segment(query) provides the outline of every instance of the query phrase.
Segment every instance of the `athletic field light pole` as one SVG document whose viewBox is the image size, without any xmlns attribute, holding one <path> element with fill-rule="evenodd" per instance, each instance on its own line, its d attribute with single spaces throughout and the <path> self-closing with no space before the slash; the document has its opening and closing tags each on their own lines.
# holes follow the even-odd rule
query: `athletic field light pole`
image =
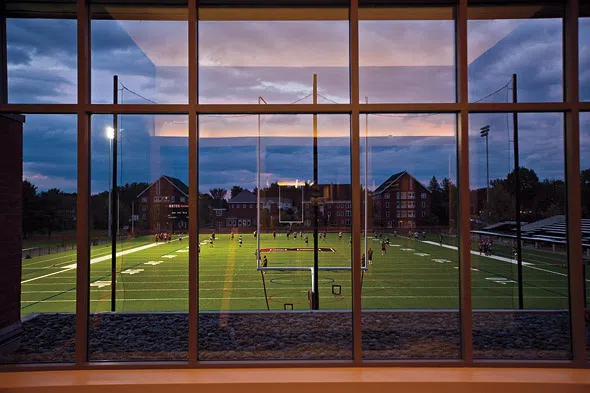
<svg viewBox="0 0 590 393">
<path fill-rule="evenodd" d="M 111 239 L 111 222 L 112 218 L 111 205 L 112 187 L 111 180 L 112 173 L 111 172 L 112 148 L 112 145 L 114 137 L 114 130 L 112 126 L 107 126 L 105 130 L 106 130 L 106 138 L 108 139 L 109 147 L 108 171 L 108 203 L 108 238 Z"/>
<path fill-rule="evenodd" d="M 113 133 L 112 144 L 113 151 L 112 158 L 112 184 L 111 207 L 110 211 L 111 219 L 111 224 L 110 228 L 111 232 L 111 297 L 111 311 L 114 312 L 116 305 L 116 247 L 118 223 L 118 215 L 115 210 L 117 207 L 118 198 L 117 175 L 117 163 L 118 117 L 114 113 L 113 118 L 112 135 Z M 113 75 L 113 102 L 116 106 L 118 102 L 118 75 Z"/>
<path fill-rule="evenodd" d="M 312 192 L 313 220 L 314 226 L 313 230 L 314 244 L 314 255 L 313 278 L 312 307 L 313 310 L 319 310 L 319 276 L 318 272 L 319 264 L 318 245 L 319 247 L 318 228 L 319 205 L 318 192 L 319 188 L 318 177 L 318 130 L 317 115 L 315 112 L 313 115 L 313 184 L 311 192 Z M 313 105 L 317 104 L 317 74 L 313 74 Z"/>
<path fill-rule="evenodd" d="M 523 298 L 523 283 L 522 260 L 521 227 L 521 196 L 519 158 L 519 154 L 518 119 L 518 112 L 513 112 L 514 164 L 514 183 L 515 199 L 517 242 L 516 248 L 517 254 L 518 289 L 519 305 L 519 309 L 524 309 Z M 513 103 L 517 103 L 517 74 L 512 74 L 512 93 Z"/>
<path fill-rule="evenodd" d="M 489 164 L 488 143 L 488 138 L 490 127 L 489 125 L 486 125 L 480 128 L 480 135 L 481 137 L 485 137 L 486 147 L 486 206 L 489 210 L 489 187 L 490 183 L 489 178 Z"/>
</svg>

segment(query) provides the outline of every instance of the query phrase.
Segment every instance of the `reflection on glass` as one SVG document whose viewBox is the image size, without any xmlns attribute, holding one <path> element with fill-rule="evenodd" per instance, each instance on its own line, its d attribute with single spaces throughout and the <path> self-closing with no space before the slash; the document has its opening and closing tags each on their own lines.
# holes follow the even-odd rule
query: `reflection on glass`
<svg viewBox="0 0 590 393">
<path fill-rule="evenodd" d="M 584 265 L 585 291 L 584 305 L 587 310 L 590 299 L 590 113 L 580 113 L 580 161 L 581 175 L 582 231 L 582 261 Z M 586 360 L 590 360 L 590 341 L 588 338 L 590 335 L 590 320 L 586 319 Z"/>
<path fill-rule="evenodd" d="M 349 115 L 317 115 L 317 132 L 314 138 L 314 115 L 221 115 L 211 116 L 201 115 L 199 119 L 199 189 L 201 202 L 199 272 L 199 356 L 200 360 L 352 359 L 350 230 L 351 224 L 351 207 Z"/>
<path fill-rule="evenodd" d="M 515 7 L 469 7 L 468 12 L 468 50 L 469 102 L 512 102 L 512 95 L 509 91 L 512 73 L 518 75 L 517 94 L 519 102 L 531 102 L 562 101 L 563 97 L 562 20 L 563 8 L 559 6 L 528 5 Z"/>
<path fill-rule="evenodd" d="M 455 26 L 453 8 L 423 8 L 411 9 L 391 8 L 363 8 L 359 10 L 359 50 L 360 72 L 360 97 L 368 97 L 368 102 L 377 103 L 455 102 Z"/>
<path fill-rule="evenodd" d="M 457 234 L 456 211 L 457 200 L 456 155 L 456 116 L 451 114 L 361 114 L 361 172 L 363 191 L 363 231 L 361 260 L 364 266 L 362 286 L 363 354 L 366 359 L 446 359 L 459 357 L 460 335 Z"/>
<path fill-rule="evenodd" d="M 188 235 L 188 118 L 182 115 L 121 115 L 115 120 L 113 115 L 94 115 L 92 119 L 92 150 L 91 154 L 92 182 L 90 208 L 91 220 L 90 313 L 89 346 L 90 360 L 163 360 L 186 359 L 188 348 Z"/>
<path fill-rule="evenodd" d="M 97 3 L 91 6 L 92 17 L 91 26 L 91 88 L 92 103 L 113 103 L 113 74 L 118 76 L 119 104 L 168 104 L 188 102 L 188 46 L 187 5 L 179 5 L 179 1 L 172 6 L 145 7 L 137 6 L 130 7 L 113 4 Z"/>
<path fill-rule="evenodd" d="M 8 103 L 75 103 L 77 98 L 77 72 L 76 9 L 75 1 L 63 3 L 59 5 L 48 3 L 41 6 L 23 2 L 5 0 L 2 12 L 6 14 L 6 55 L 8 78 Z"/>
<path fill-rule="evenodd" d="M 0 233 L 2 260 L 0 280 L 0 363 L 73 362 L 75 349 L 76 253 L 76 202 L 77 198 L 76 115 L 1 115 L 0 120 L 0 132 L 3 143 L 0 152 L 1 159 L 0 186 L 3 203 L 0 204 L 0 213 L 3 223 Z"/>
<path fill-rule="evenodd" d="M 474 358 L 549 359 L 566 359 L 570 357 L 570 337 L 568 303 L 568 264 L 566 250 L 567 239 L 565 213 L 566 204 L 564 175 L 563 128 L 562 116 L 554 113 L 534 113 L 530 114 L 470 114 L 470 171 L 472 231 L 472 281 Z"/>
<path fill-rule="evenodd" d="M 203 104 L 245 103 L 254 104 L 261 94 L 269 104 L 313 103 L 311 74 L 318 73 L 318 90 L 317 103 L 349 103 L 348 11 L 344 9 L 307 10 L 307 17 L 313 12 L 315 20 L 306 20 L 302 12 L 292 9 L 274 10 L 264 9 L 205 9 L 199 10 L 199 102 Z"/>
<path fill-rule="evenodd" d="M 579 67 L 580 101 L 590 101 L 590 24 L 590 5 L 581 6 L 581 15 L 585 17 L 579 18 Z"/>
</svg>

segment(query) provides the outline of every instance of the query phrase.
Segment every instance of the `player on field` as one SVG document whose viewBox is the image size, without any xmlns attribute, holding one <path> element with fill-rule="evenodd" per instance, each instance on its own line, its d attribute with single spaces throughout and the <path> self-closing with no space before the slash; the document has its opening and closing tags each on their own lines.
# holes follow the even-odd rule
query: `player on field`
<svg viewBox="0 0 590 393">
<path fill-rule="evenodd" d="M 442 233 L 439 233 L 439 244 L 442 248 L 443 240 Z"/>
<path fill-rule="evenodd" d="M 211 236 L 214 241 L 215 239 L 215 231 L 213 231 Z"/>
<path fill-rule="evenodd" d="M 276 232 L 277 231 L 273 230 L 273 239 L 277 240 L 276 239 Z"/>
<path fill-rule="evenodd" d="M 309 241 L 307 234 L 304 239 L 306 246 L 308 245 L 308 241 Z"/>
<path fill-rule="evenodd" d="M 368 253 L 368 262 L 370 266 L 373 262 L 373 252 L 372 248 L 369 248 Z"/>
<path fill-rule="evenodd" d="M 297 239 L 297 232 L 296 230 L 293 234 L 293 238 L 296 239 Z"/>
<path fill-rule="evenodd" d="M 268 264 L 267 256 L 265 255 L 264 254 L 263 261 L 263 267 L 265 267 L 266 268 Z"/>
<path fill-rule="evenodd" d="M 212 236 L 210 236 L 209 239 L 209 243 L 210 247 L 213 247 L 214 240 Z"/>
<path fill-rule="evenodd" d="M 363 252 L 361 259 L 361 265 L 362 267 L 366 267 L 365 259 L 365 255 Z"/>
<path fill-rule="evenodd" d="M 239 243 L 239 247 L 242 247 L 242 236 L 240 235 L 238 239 Z"/>
<path fill-rule="evenodd" d="M 381 251 L 382 255 L 385 255 L 387 253 L 386 248 L 386 244 L 383 240 L 381 243 Z"/>
<path fill-rule="evenodd" d="M 234 233 L 232 230 L 231 235 L 231 240 L 234 240 Z"/>
<path fill-rule="evenodd" d="M 343 239 L 342 238 L 342 233 L 343 232 L 339 231 L 338 236 L 339 240 Z"/>
<path fill-rule="evenodd" d="M 256 238 L 257 237 L 257 233 L 256 229 L 253 233 L 253 237 Z"/>
</svg>

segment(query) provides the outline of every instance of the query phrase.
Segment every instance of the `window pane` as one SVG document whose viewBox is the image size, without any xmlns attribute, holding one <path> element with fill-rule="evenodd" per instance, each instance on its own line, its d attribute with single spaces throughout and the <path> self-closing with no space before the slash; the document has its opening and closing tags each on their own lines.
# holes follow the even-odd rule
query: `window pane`
<svg viewBox="0 0 590 393">
<path fill-rule="evenodd" d="M 186 115 L 118 115 L 117 134 L 114 134 L 113 115 L 94 115 L 92 119 L 92 142 L 91 237 L 93 246 L 90 264 L 90 313 L 89 346 L 90 360 L 178 360 L 187 358 L 188 344 L 188 228 L 188 119 Z M 113 235 L 116 240 L 115 250 L 112 246 Z M 113 264 L 113 250 L 117 255 Z M 113 284 L 113 267 L 115 272 Z"/>
<path fill-rule="evenodd" d="M 590 101 L 590 5 L 581 5 L 581 11 L 579 21 L 579 65 L 580 101 Z"/>
<path fill-rule="evenodd" d="M 74 362 L 75 344 L 76 240 L 77 161 L 76 152 L 76 115 L 0 115 L 0 130 L 2 134 L 0 187 L 1 193 L 0 216 L 3 222 L 0 234 L 2 258 L 2 268 L 0 276 L 0 341 L 2 348 L 0 355 L 0 363 Z"/>
<path fill-rule="evenodd" d="M 568 275 L 565 184 L 564 179 L 565 169 L 563 143 L 563 115 L 555 113 L 536 113 L 518 114 L 518 134 L 514 132 L 513 114 L 470 114 L 470 172 L 472 228 L 472 285 L 474 357 L 488 359 L 566 359 L 571 358 L 568 291 Z M 515 171 L 515 155 L 519 160 L 519 172 Z"/>
<path fill-rule="evenodd" d="M 352 343 L 350 233 L 351 215 L 349 115 L 317 115 L 317 171 L 314 176 L 313 115 L 260 115 L 260 136 L 258 140 L 258 115 L 205 116 L 199 117 L 199 184 L 201 204 L 199 274 L 199 359 L 204 360 L 275 360 L 352 359 Z M 257 169 L 257 151 L 260 142 L 260 173 Z M 314 236 L 316 218 L 318 236 Z M 260 175 L 260 192 L 256 191 Z"/>
<path fill-rule="evenodd" d="M 532 102 L 563 101 L 563 67 L 562 22 L 563 10 L 561 6 L 545 6 L 536 4 L 511 7 L 470 7 L 468 11 L 468 24 L 469 102 L 512 102 L 511 79 L 513 74 L 517 74 L 517 102 Z"/>
<path fill-rule="evenodd" d="M 580 155 L 581 181 L 582 225 L 582 234 L 584 274 L 585 282 L 585 309 L 588 309 L 588 304 L 590 300 L 590 113 L 580 113 Z M 590 360 L 590 331 L 590 320 L 586 317 L 586 361 Z"/>
<path fill-rule="evenodd" d="M 455 32 L 454 11 L 452 7 L 432 8 L 363 8 L 359 10 L 359 29 L 360 97 L 367 97 L 369 103 L 454 102 L 456 97 L 455 82 Z"/>
<path fill-rule="evenodd" d="M 296 9 L 275 10 L 265 9 L 220 9 L 204 8 L 199 11 L 199 102 L 203 104 L 242 103 L 257 104 L 259 95 L 269 104 L 301 103 L 312 104 L 312 74 L 318 74 L 318 103 L 349 103 L 348 9 L 308 9 L 304 12 Z"/>
<path fill-rule="evenodd" d="M 186 2 L 175 2 L 175 5 L 141 6 L 134 2 L 133 6 L 118 5 L 113 1 L 110 5 L 98 0 L 92 7 L 91 35 L 92 39 L 91 73 L 92 89 L 92 103 L 113 103 L 113 75 L 119 75 L 119 103 L 128 104 L 168 104 L 188 102 L 188 35 L 187 18 L 188 14 Z"/>
<path fill-rule="evenodd" d="M 6 23 L 8 88 L 8 103 L 75 103 L 77 99 L 77 58 L 76 1 L 64 2 L 59 5 L 49 4 L 38 5 L 13 1 L 5 1 L 7 19 Z"/>
<path fill-rule="evenodd" d="M 456 116 L 452 114 L 361 114 L 361 177 L 364 190 L 363 215 L 362 261 L 364 267 L 362 288 L 363 324 L 363 354 L 366 359 L 447 359 L 460 357 L 459 268 L 456 214 L 457 199 L 456 156 Z"/>
</svg>

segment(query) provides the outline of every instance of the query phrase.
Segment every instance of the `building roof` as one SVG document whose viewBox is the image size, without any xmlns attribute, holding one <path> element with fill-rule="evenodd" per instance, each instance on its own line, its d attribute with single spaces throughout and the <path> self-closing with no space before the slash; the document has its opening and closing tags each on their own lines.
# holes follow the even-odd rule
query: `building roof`
<svg viewBox="0 0 590 393">
<path fill-rule="evenodd" d="M 429 192 L 431 191 L 426 187 L 408 172 L 404 170 L 404 171 L 396 173 L 391 176 L 376 189 L 375 188 L 374 194 L 377 195 L 382 193 L 388 189 L 394 184 L 397 182 L 406 174 L 416 181 L 416 183 L 417 183 Z"/>
<path fill-rule="evenodd" d="M 163 175 L 155 181 L 153 182 L 145 189 L 139 194 L 137 195 L 137 199 L 138 198 L 148 190 L 155 184 L 159 181 L 163 179 L 169 182 L 170 183 L 183 194 L 187 197 L 188 197 L 188 186 L 183 182 L 180 179 L 164 175 Z"/>
<path fill-rule="evenodd" d="M 406 172 L 407 171 L 401 171 L 403 172 L 399 172 L 392 175 L 376 189 L 375 188 L 374 194 L 380 194 L 400 179 Z"/>
<path fill-rule="evenodd" d="M 237 195 L 229 200 L 228 203 L 256 203 L 256 197 L 253 193 L 248 190 L 243 190 Z"/>
</svg>

